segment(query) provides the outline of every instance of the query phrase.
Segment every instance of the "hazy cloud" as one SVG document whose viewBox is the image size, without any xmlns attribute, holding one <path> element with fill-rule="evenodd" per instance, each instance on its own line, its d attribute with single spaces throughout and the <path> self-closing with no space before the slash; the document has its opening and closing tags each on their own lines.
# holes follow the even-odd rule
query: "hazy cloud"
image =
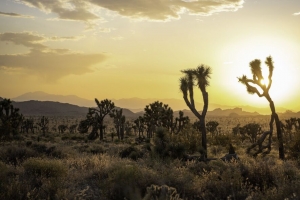
<svg viewBox="0 0 300 200">
<path fill-rule="evenodd" d="M 65 76 L 72 74 L 79 75 L 87 73 L 92 71 L 91 68 L 94 65 L 105 60 L 106 56 L 102 54 L 84 54 L 72 53 L 62 54 L 55 52 L 50 52 L 32 51 L 26 54 L 12 55 L 0 55 L 0 67 L 4 70 L 11 70 L 15 68 L 21 69 L 26 73 L 31 74 L 35 74 L 41 78 L 48 81 L 54 81 Z"/>
<path fill-rule="evenodd" d="M 99 13 L 100 8 L 104 8 L 117 13 L 121 15 L 137 19 L 162 20 L 166 20 L 170 18 L 179 18 L 181 13 L 187 13 L 197 15 L 210 15 L 214 13 L 228 11 L 235 11 L 242 7 L 244 3 L 244 0 L 150 0 L 85 0 L 87 1 L 79 0 L 71 0 L 67 1 L 63 0 L 18 0 L 29 6 L 35 7 L 46 12 L 57 13 L 60 19 L 66 19 L 86 21 L 97 19 L 100 17 L 94 13 Z"/>
<path fill-rule="evenodd" d="M 0 33 L 0 41 L 12 42 L 13 43 L 17 45 L 22 45 L 30 48 L 39 49 L 44 49 L 48 48 L 44 45 L 40 43 L 45 42 L 46 39 L 42 36 L 38 35 L 28 32 L 15 33 L 11 32 L 7 32 L 5 33 Z"/>
<path fill-rule="evenodd" d="M 293 15 L 298 16 L 296 15 L 300 15 L 300 12 L 296 12 L 298 13 L 294 13 Z"/>
<path fill-rule="evenodd" d="M 13 13 L 1 12 L 0 10 L 0 15 L 5 16 L 11 17 L 26 18 L 35 18 L 32 16 L 26 15 L 22 15 L 17 13 Z"/>
<path fill-rule="evenodd" d="M 48 49 L 48 47 L 40 43 L 42 43 L 48 41 L 55 41 L 74 40 L 78 40 L 84 37 L 85 36 L 81 36 L 61 37 L 56 36 L 52 37 L 47 37 L 30 32 L 21 32 L 17 33 L 13 32 L 7 32 L 5 33 L 0 33 L 0 41 L 12 42 L 13 43 L 17 45 L 22 45 L 31 48 L 43 50 L 44 49 Z"/>
<path fill-rule="evenodd" d="M 0 55 L 0 70 L 12 72 L 17 71 L 21 71 L 30 74 L 34 74 L 40 77 L 45 80 L 49 81 L 53 81 L 65 76 L 72 74 L 79 75 L 92 71 L 92 66 L 105 60 L 107 56 L 104 54 L 88 54 L 76 53 L 71 51 L 67 49 L 52 49 L 40 43 L 50 40 L 57 41 L 68 39 L 76 39 L 76 37 L 47 37 L 27 32 L 21 33 L 0 33 L 0 41 L 11 42 L 17 45 L 22 45 L 31 48 L 30 52 L 24 54 L 4 55 Z"/>
<path fill-rule="evenodd" d="M 59 17 L 60 19 L 73 20 L 87 21 L 92 20 L 100 18 L 99 17 L 90 11 L 90 6 L 87 2 L 89 1 L 79 0 L 71 0 L 67 1 L 63 0 L 19 0 L 19 2 L 21 2 L 29 6 L 38 8 L 39 9 L 45 12 L 50 13 L 56 13 Z"/>
</svg>

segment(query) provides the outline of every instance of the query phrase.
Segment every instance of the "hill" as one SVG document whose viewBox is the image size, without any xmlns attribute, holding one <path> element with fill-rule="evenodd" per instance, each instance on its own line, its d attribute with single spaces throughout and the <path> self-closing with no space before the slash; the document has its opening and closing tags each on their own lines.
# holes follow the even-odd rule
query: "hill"
<svg viewBox="0 0 300 200">
<path fill-rule="evenodd" d="M 64 103 L 68 103 L 73 105 L 77 105 L 83 107 L 92 107 L 96 105 L 94 100 L 90 100 L 86 99 L 73 95 L 58 95 L 50 94 L 43 92 L 30 92 L 14 98 L 11 100 L 19 102 L 32 100 L 43 101 L 51 101 Z M 111 99 L 117 107 L 126 108 L 134 112 L 139 112 L 144 110 L 145 106 L 156 101 L 160 101 L 164 103 L 169 105 L 173 110 L 181 110 L 188 109 L 185 103 L 182 99 L 166 99 L 150 98 L 146 99 L 136 98 L 123 98 L 121 99 Z M 243 111 L 250 112 L 257 112 L 260 114 L 270 115 L 270 108 L 266 107 L 262 108 L 254 107 L 246 105 L 232 106 L 209 103 L 209 112 L 219 108 L 223 109 L 233 109 L 237 107 L 242 109 Z M 202 109 L 204 103 L 195 102 L 196 108 L 198 109 Z M 279 107 L 276 107 L 277 112 L 284 113 L 287 109 Z M 98 100 L 102 100 L 99 97 Z"/>
<path fill-rule="evenodd" d="M 88 111 L 88 107 L 81 107 L 79 106 L 66 103 L 55 102 L 49 101 L 40 101 L 30 100 L 32 101 L 17 102 L 13 102 L 14 107 L 19 108 L 21 113 L 26 116 L 68 116 L 81 117 L 85 117 Z M 123 109 L 123 113 L 126 117 L 131 118 L 135 118 L 137 115 L 131 111 L 127 109 Z"/>
</svg>

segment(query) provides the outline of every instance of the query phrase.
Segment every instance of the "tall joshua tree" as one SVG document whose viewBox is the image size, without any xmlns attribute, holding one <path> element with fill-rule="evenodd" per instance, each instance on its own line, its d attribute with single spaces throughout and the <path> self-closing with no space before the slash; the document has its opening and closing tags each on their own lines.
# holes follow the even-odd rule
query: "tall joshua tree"
<svg viewBox="0 0 300 200">
<path fill-rule="evenodd" d="M 93 138 L 95 137 L 93 136 L 98 134 L 98 128 L 100 131 L 100 140 L 103 140 L 104 130 L 105 127 L 103 123 L 104 121 L 105 116 L 109 114 L 115 107 L 114 103 L 111 100 L 105 99 L 99 102 L 97 98 L 95 98 L 95 101 L 98 107 L 99 108 L 89 108 L 89 113 L 88 111 L 87 117 L 88 123 L 86 124 L 92 124 L 93 129 L 91 134 L 90 137 Z"/>
<path fill-rule="evenodd" d="M 206 134 L 205 119 L 208 108 L 208 92 L 206 91 L 206 87 L 210 85 L 209 84 L 208 78 L 209 80 L 211 73 L 211 68 L 207 66 L 201 65 L 194 69 L 189 69 L 181 71 L 186 75 L 184 77 L 180 78 L 180 88 L 183 94 L 183 98 L 186 104 L 196 117 L 199 119 L 200 123 L 199 130 L 201 131 L 202 135 L 202 146 L 205 150 L 204 157 L 207 158 L 207 145 Z M 202 94 L 204 104 L 203 108 L 201 115 L 197 110 L 195 106 L 194 99 L 194 93 L 193 88 L 195 85 L 199 88 Z"/>
<path fill-rule="evenodd" d="M 272 77 L 274 68 L 273 61 L 271 56 L 266 58 L 265 63 L 269 69 L 268 82 L 267 84 L 264 84 L 264 78 L 262 74 L 261 65 L 261 60 L 256 59 L 250 62 L 250 66 L 253 77 L 254 78 L 250 79 L 245 75 L 238 78 L 239 82 L 240 82 L 246 86 L 248 93 L 252 94 L 256 94 L 260 97 L 264 97 L 268 100 L 271 111 L 271 119 L 269 124 L 270 128 L 270 131 L 265 131 L 255 144 L 248 148 L 248 152 L 256 146 L 260 146 L 258 150 L 255 154 L 256 155 L 260 153 L 265 149 L 267 150 L 265 154 L 269 153 L 271 150 L 273 127 L 274 119 L 276 126 L 278 143 L 279 145 L 279 158 L 283 160 L 285 156 L 284 153 L 283 139 L 280 121 L 278 116 L 276 112 L 274 103 L 269 94 L 270 89 L 272 84 Z M 267 145 L 263 147 L 263 143 L 268 134 L 269 136 L 269 140 Z M 258 90 L 259 87 L 261 91 Z"/>
</svg>

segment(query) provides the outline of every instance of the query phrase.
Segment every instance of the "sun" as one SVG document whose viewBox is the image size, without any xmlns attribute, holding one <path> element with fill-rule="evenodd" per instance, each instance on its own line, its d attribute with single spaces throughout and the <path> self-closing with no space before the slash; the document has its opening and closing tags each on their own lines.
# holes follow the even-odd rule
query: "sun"
<svg viewBox="0 0 300 200">
<path fill-rule="evenodd" d="M 268 82 L 269 83 L 268 79 L 261 79 L 260 82 L 262 85 L 267 86 L 268 86 Z"/>
</svg>

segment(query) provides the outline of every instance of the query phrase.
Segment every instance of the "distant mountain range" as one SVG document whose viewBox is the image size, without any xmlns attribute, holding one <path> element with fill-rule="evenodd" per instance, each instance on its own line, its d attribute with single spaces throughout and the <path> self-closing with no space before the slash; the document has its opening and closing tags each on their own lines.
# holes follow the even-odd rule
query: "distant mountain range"
<svg viewBox="0 0 300 200">
<path fill-rule="evenodd" d="M 32 100 L 28 101 L 19 102 L 13 101 L 14 107 L 19 108 L 21 113 L 26 116 L 64 116 L 81 117 L 85 117 L 88 111 L 88 107 L 79 106 L 66 103 L 57 102 L 49 101 L 41 101 Z M 258 116 L 261 115 L 257 112 L 249 112 L 245 111 L 241 108 L 225 109 L 218 108 L 211 111 L 208 111 L 207 114 L 208 117 L 233 117 Z M 143 115 L 143 111 L 135 113 L 130 110 L 126 108 L 123 108 L 123 113 L 126 117 L 130 119 L 134 119 L 139 116 Z M 296 112 L 287 111 L 283 113 L 279 113 L 281 117 L 300 117 L 300 112 L 294 113 Z M 189 116 L 190 120 L 194 120 L 195 118 L 194 114 L 188 109 L 183 110 L 185 116 Z M 179 111 L 174 111 L 174 115 L 175 117 L 179 115 Z M 2 100 L 1 96 L 0 100 Z M 121 107 L 116 107 L 119 108 Z"/>
<path fill-rule="evenodd" d="M 67 104 L 76 105 L 79 107 L 95 107 L 96 105 L 95 101 L 86 99 L 73 95 L 56 95 L 50 94 L 43 92 L 39 91 L 37 92 L 32 92 L 26 93 L 22 95 L 11 99 L 16 102 L 23 102 L 33 100 L 37 101 L 58 102 Z M 144 110 L 145 106 L 156 101 L 160 101 L 164 103 L 169 105 L 174 111 L 183 110 L 189 110 L 184 101 L 179 99 L 158 99 L 152 98 L 150 99 L 132 98 L 122 99 L 111 99 L 117 107 L 126 108 L 135 113 L 140 112 Z M 209 106 L 209 111 L 215 114 L 219 115 L 218 112 L 222 112 L 217 109 L 221 109 L 223 113 L 227 113 L 224 115 L 230 114 L 234 109 L 234 113 L 238 112 L 237 115 L 245 115 L 246 113 L 242 113 L 236 110 L 237 107 L 243 112 L 247 112 L 247 116 L 248 115 L 254 115 L 258 114 L 269 115 L 271 110 L 268 107 L 264 108 L 259 108 L 248 106 L 232 106 L 222 105 L 210 103 Z M 284 113 L 288 109 L 276 107 L 277 113 Z M 195 101 L 196 107 L 199 110 L 203 108 L 203 104 Z M 102 100 L 101 98 L 97 100 Z"/>
</svg>

